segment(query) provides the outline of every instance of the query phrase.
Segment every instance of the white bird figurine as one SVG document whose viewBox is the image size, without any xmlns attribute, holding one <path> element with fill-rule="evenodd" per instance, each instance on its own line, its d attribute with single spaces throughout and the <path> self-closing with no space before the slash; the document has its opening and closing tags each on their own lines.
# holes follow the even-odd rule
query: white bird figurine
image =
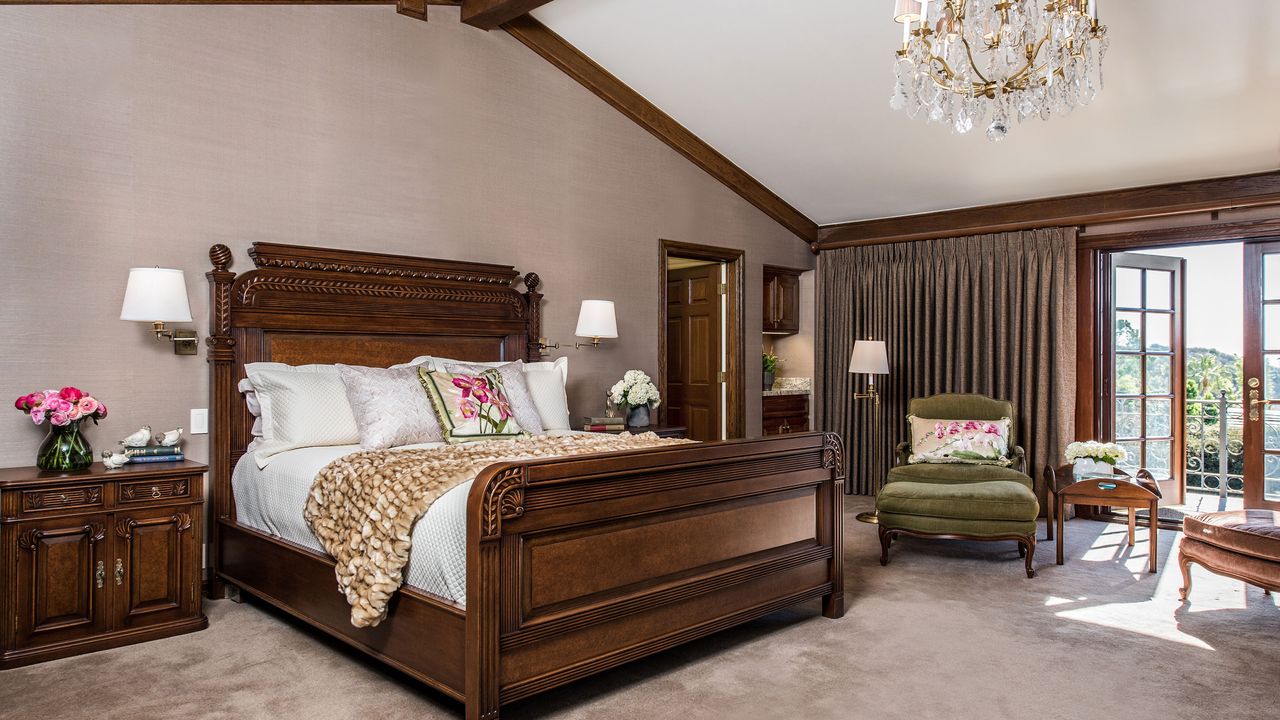
<svg viewBox="0 0 1280 720">
<path fill-rule="evenodd" d="M 151 427 L 144 425 L 138 430 L 121 440 L 119 443 L 125 447 L 146 447 L 151 438 Z"/>
<path fill-rule="evenodd" d="M 156 436 L 156 440 L 159 445 L 167 447 L 171 447 L 177 445 L 180 441 L 181 436 L 184 429 L 180 427 L 174 430 L 168 431 Z"/>
<path fill-rule="evenodd" d="M 130 456 L 121 451 L 116 451 L 104 450 L 102 454 L 102 461 L 105 467 L 109 469 L 117 469 L 130 461 Z"/>
</svg>

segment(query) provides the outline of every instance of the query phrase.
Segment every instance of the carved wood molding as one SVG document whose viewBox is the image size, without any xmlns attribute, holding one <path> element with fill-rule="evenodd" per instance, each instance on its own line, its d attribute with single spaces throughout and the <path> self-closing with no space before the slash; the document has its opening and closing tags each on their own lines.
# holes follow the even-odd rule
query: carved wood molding
<svg viewBox="0 0 1280 720">
<path fill-rule="evenodd" d="M 59 491 L 55 495 L 53 491 L 23 492 L 23 502 L 25 510 L 38 510 L 49 508 L 69 507 L 100 504 L 102 498 L 100 485 L 69 490 Z"/>
<path fill-rule="evenodd" d="M 495 539 L 500 536 L 502 520 L 520 517 L 524 511 L 524 490 L 527 486 L 527 475 L 525 466 L 521 465 L 503 470 L 490 479 L 486 486 L 481 510 L 482 526 L 482 539 Z"/>
<path fill-rule="evenodd" d="M 824 435 L 823 458 L 823 466 L 835 470 L 837 480 L 842 482 L 845 478 L 845 468 L 844 449 L 842 439 L 837 433 L 827 431 Z"/>
<path fill-rule="evenodd" d="M 279 275 L 266 271 L 245 275 L 237 290 L 235 300 L 238 305 L 253 306 L 258 294 L 264 292 L 304 293 L 444 302 L 467 302 L 511 305 L 518 318 L 525 314 L 525 305 L 518 292 L 511 289 L 491 289 L 388 282 L 380 282 Z"/>
<path fill-rule="evenodd" d="M 180 534 L 190 529 L 192 524 L 191 516 L 185 512 L 178 512 L 168 517 L 156 518 L 139 521 L 135 518 L 129 517 L 118 520 L 115 527 L 116 535 L 126 540 L 131 538 L 134 531 L 139 527 L 169 524 L 174 525 L 176 532 Z"/>
<path fill-rule="evenodd" d="M 26 530 L 18 535 L 18 548 L 27 551 L 34 551 L 42 539 L 48 537 L 57 537 L 69 535 L 83 534 L 91 545 L 103 539 L 106 533 L 106 529 L 104 525 L 97 523 L 89 523 L 77 528 L 60 529 L 52 531 L 36 528 Z"/>
<path fill-rule="evenodd" d="M 335 272 L 363 275 L 499 285 L 508 288 L 518 275 L 513 267 L 495 264 L 444 260 L 387 254 L 260 242 L 254 243 L 248 253 L 258 268 L 275 268 L 293 270 L 306 270 L 330 273 Z"/>
</svg>

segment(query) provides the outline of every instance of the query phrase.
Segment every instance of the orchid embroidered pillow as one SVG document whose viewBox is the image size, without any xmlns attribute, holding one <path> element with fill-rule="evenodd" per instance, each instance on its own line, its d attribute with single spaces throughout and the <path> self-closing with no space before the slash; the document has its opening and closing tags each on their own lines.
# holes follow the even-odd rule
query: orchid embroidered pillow
<svg viewBox="0 0 1280 720">
<path fill-rule="evenodd" d="M 1010 418 L 992 421 L 984 420 L 949 420 L 927 419 L 909 415 L 911 431 L 911 453 L 907 461 L 912 464 L 925 463 L 956 463 L 1010 465 L 1008 437 L 1009 439 Z"/>
<path fill-rule="evenodd" d="M 453 443 L 515 438 L 527 435 L 513 414 L 510 399 L 505 390 L 502 374 L 495 368 L 489 368 L 477 373 L 431 370 L 421 367 L 418 371 L 421 383 L 432 402 L 447 441 Z"/>
</svg>

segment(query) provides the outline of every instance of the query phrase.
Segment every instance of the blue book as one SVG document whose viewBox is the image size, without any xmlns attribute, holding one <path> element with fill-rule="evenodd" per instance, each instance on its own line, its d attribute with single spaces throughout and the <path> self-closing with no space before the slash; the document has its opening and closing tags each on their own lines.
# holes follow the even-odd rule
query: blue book
<svg viewBox="0 0 1280 720">
<path fill-rule="evenodd" d="M 129 463 L 134 464 L 138 463 L 177 462 L 185 460 L 185 455 L 180 452 L 173 455 L 143 456 L 137 456 L 131 457 Z"/>
</svg>

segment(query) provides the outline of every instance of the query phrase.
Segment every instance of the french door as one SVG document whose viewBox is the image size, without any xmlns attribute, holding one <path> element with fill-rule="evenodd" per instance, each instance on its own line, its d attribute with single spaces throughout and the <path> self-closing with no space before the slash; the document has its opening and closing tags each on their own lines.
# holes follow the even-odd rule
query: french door
<svg viewBox="0 0 1280 720">
<path fill-rule="evenodd" d="M 1182 504 L 1185 499 L 1184 463 L 1185 365 L 1184 343 L 1185 259 L 1133 253 L 1111 253 L 1106 274 L 1107 326 L 1102 383 L 1106 411 L 1101 416 L 1102 432 L 1126 450 L 1129 457 L 1120 465 L 1131 473 L 1142 467 L 1150 471 L 1162 489 L 1162 504 Z"/>
<path fill-rule="evenodd" d="M 1248 243 L 1244 251 L 1245 267 L 1244 298 L 1245 307 L 1244 356 L 1246 417 L 1244 434 L 1245 458 L 1244 500 L 1246 508 L 1267 508 L 1280 510 L 1280 240 Z"/>
</svg>

